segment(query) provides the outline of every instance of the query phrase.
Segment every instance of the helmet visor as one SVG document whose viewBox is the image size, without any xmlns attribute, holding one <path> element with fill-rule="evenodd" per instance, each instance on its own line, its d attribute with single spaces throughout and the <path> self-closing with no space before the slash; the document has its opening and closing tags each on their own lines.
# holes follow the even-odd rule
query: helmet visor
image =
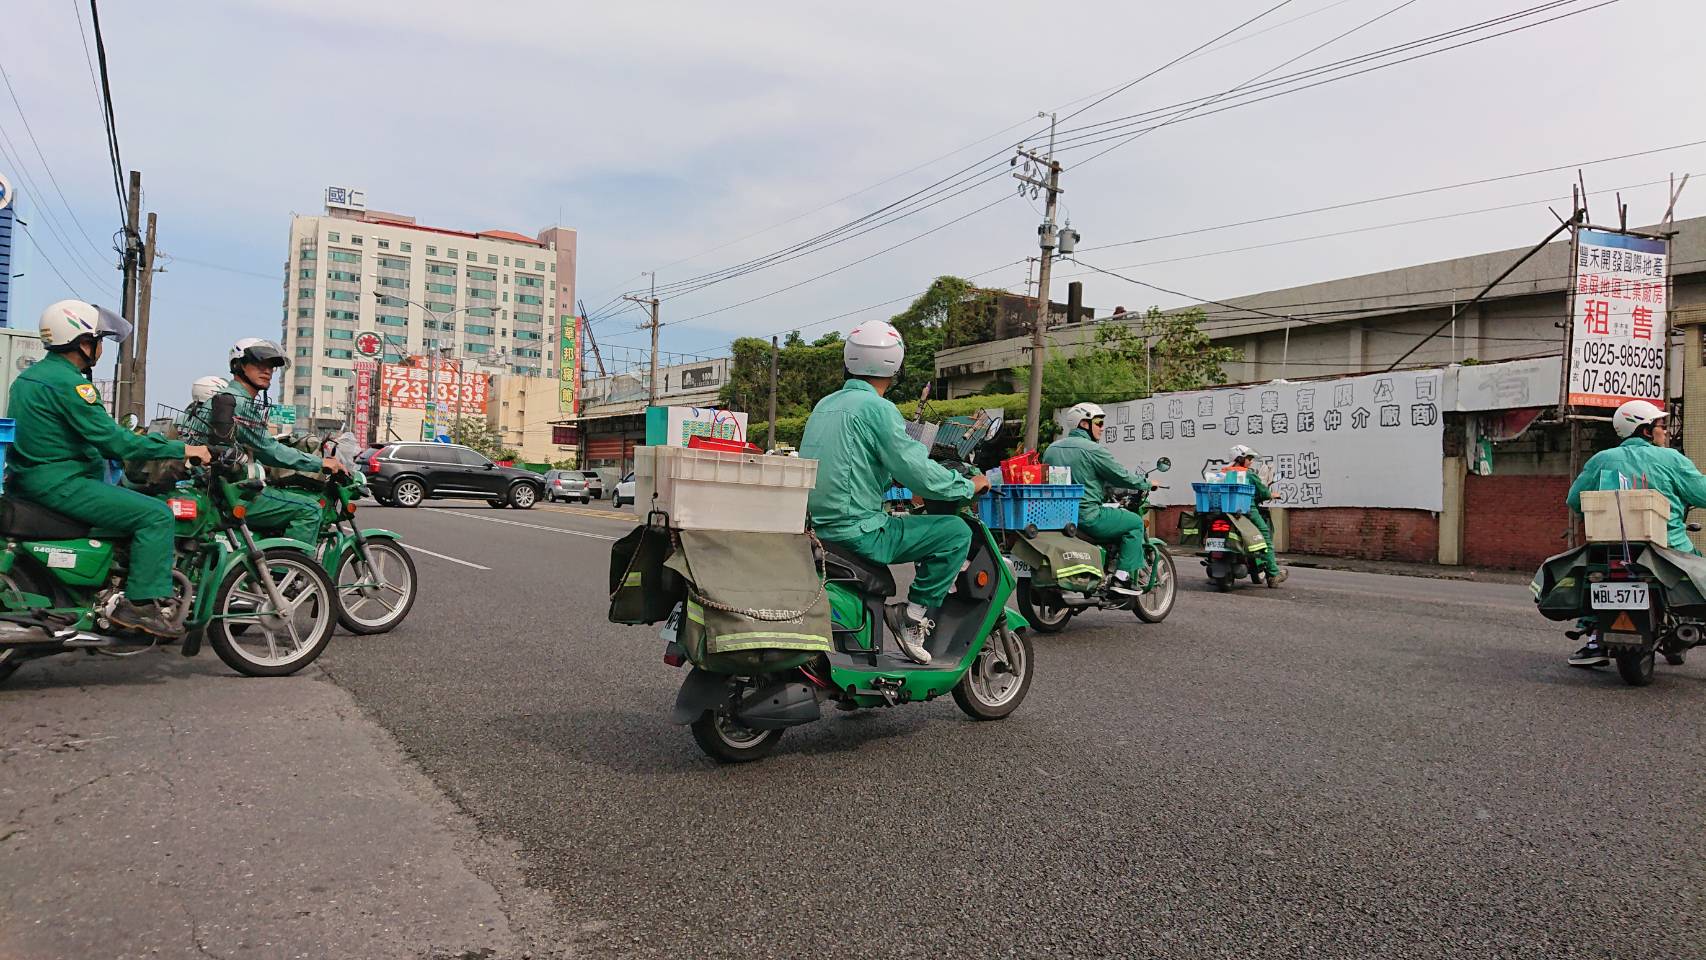
<svg viewBox="0 0 1706 960">
<path fill-rule="evenodd" d="M 98 316 L 96 327 L 92 335 L 97 338 L 110 338 L 121 343 L 129 337 L 133 329 L 131 323 L 118 314 L 103 307 L 96 305 Z"/>
<path fill-rule="evenodd" d="M 290 362 L 279 345 L 271 341 L 262 341 L 251 345 L 245 349 L 241 358 L 241 362 L 276 368 L 289 368 Z"/>
</svg>

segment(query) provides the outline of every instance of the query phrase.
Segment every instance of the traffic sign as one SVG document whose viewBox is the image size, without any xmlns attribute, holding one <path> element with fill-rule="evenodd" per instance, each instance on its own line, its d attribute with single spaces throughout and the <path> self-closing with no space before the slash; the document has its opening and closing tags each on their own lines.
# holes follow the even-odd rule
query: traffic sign
<svg viewBox="0 0 1706 960">
<path fill-rule="evenodd" d="M 358 335 L 355 340 L 356 351 L 363 356 L 370 357 L 376 356 L 382 351 L 382 339 L 378 334 L 367 332 Z"/>
</svg>

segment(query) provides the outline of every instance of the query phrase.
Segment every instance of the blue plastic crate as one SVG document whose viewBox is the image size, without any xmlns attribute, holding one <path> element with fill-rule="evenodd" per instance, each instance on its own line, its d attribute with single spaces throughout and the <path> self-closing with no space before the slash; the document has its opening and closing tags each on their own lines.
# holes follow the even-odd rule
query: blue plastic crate
<svg viewBox="0 0 1706 960">
<path fill-rule="evenodd" d="M 1241 483 L 1211 483 L 1197 482 L 1192 484 L 1196 500 L 1196 511 L 1200 513 L 1215 512 L 1238 513 L 1247 513 L 1252 509 L 1255 490 L 1254 485 Z"/>
<path fill-rule="evenodd" d="M 1081 484 L 1010 484 L 991 488 L 990 493 L 977 501 L 980 520 L 990 528 L 1018 530 L 1033 525 L 1040 530 L 1059 530 L 1079 522 L 1079 508 L 1084 489 Z"/>
<path fill-rule="evenodd" d="M 10 447 L 14 444 L 16 429 L 16 420 L 7 418 L 0 418 L 0 492 L 4 489 L 4 478 L 5 466 Z"/>
<path fill-rule="evenodd" d="M 910 490 L 906 488 L 897 486 L 892 486 L 884 493 L 884 501 L 891 502 L 910 501 L 912 496 Z"/>
</svg>

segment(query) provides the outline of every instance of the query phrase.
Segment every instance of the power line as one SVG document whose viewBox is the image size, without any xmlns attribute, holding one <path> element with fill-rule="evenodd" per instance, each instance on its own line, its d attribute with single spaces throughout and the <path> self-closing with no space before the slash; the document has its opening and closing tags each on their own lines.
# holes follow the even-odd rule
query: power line
<svg viewBox="0 0 1706 960">
<path fill-rule="evenodd" d="M 105 256 L 111 251 L 102 251 L 94 242 L 77 217 L 42 150 L 32 128 L 29 124 L 20 101 L 4 68 L 0 64 L 0 81 L 3 81 L 12 100 L 34 149 L 67 212 L 85 240 L 98 256 Z"/>
<path fill-rule="evenodd" d="M 87 299 L 69 280 L 47 254 L 45 250 L 34 236 L 33 231 L 28 228 L 28 224 L 24 221 L 15 219 L 14 222 L 25 228 L 24 233 L 36 247 L 37 252 L 59 278 L 66 288 L 72 292 L 78 299 Z"/>
<path fill-rule="evenodd" d="M 97 287 L 103 287 L 103 283 L 80 255 L 76 246 L 70 242 L 51 209 L 44 200 L 39 212 L 50 233 L 66 254 L 69 262 L 93 284 Z M 14 147 L 2 128 L 0 131 L 0 156 L 13 166 L 26 188 L 31 194 L 39 192 L 33 179 L 21 161 L 13 157 Z M 37 240 L 38 249 L 42 248 Z"/>
<path fill-rule="evenodd" d="M 102 110 L 106 128 L 109 152 L 112 161 L 115 192 L 118 200 L 121 222 L 128 222 L 128 196 L 124 183 L 123 167 L 116 130 L 107 58 L 99 17 L 97 0 L 90 0 L 91 21 L 95 39 L 95 46 L 101 90 Z"/>
</svg>

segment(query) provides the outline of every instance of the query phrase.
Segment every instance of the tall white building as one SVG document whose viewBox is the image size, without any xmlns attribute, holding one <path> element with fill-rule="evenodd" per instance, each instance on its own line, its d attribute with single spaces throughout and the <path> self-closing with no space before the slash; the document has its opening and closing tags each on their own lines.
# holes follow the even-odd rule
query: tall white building
<svg viewBox="0 0 1706 960">
<path fill-rule="evenodd" d="M 380 335 L 387 364 L 441 349 L 479 373 L 556 377 L 560 324 L 574 312 L 577 231 L 553 225 L 533 238 L 506 230 L 466 231 L 420 225 L 410 216 L 367 209 L 362 192 L 346 188 L 327 188 L 325 215 L 292 217 L 284 291 L 283 343 L 293 362 L 275 401 L 296 406 L 297 423 L 315 431 L 342 425 L 351 410 L 358 337 L 366 331 Z"/>
</svg>

